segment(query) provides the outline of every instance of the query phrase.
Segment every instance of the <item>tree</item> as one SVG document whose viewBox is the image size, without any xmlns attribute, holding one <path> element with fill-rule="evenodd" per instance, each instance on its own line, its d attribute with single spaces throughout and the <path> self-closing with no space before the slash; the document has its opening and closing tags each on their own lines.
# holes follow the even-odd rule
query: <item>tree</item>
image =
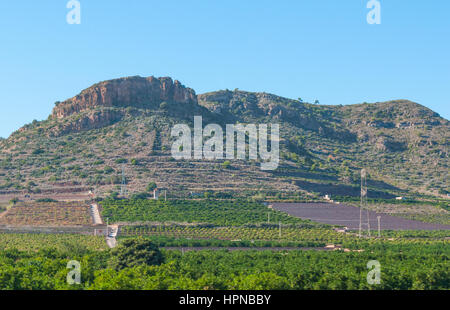
<svg viewBox="0 0 450 310">
<path fill-rule="evenodd" d="M 147 185 L 146 190 L 148 192 L 152 192 L 155 188 L 156 190 L 157 186 L 155 182 L 151 182 Z"/>
<path fill-rule="evenodd" d="M 115 163 L 118 164 L 122 164 L 127 163 L 127 160 L 123 158 L 119 158 L 115 160 Z"/>
<path fill-rule="evenodd" d="M 58 202 L 57 200 L 50 198 L 39 198 L 41 199 L 37 199 L 36 202 L 48 202 L 46 203 L 53 202 Z"/>
<path fill-rule="evenodd" d="M 126 268 L 144 265 L 161 265 L 164 260 L 163 256 L 158 247 L 149 240 L 139 237 L 141 238 L 126 239 L 115 248 L 112 252 L 113 257 L 110 262 L 111 267 L 116 270 L 121 270 Z"/>
<path fill-rule="evenodd" d="M 320 104 L 319 100 L 316 99 L 314 102 L 314 104 L 318 104 L 316 105 Z"/>
<path fill-rule="evenodd" d="M 111 193 L 109 198 L 113 200 L 116 200 L 118 198 L 119 194 L 118 192 L 113 192 Z"/>
<path fill-rule="evenodd" d="M 132 201 L 133 200 L 143 200 L 148 198 L 149 194 L 147 193 L 136 193 L 134 194 L 130 197 Z"/>
<path fill-rule="evenodd" d="M 230 169 L 231 165 L 231 162 L 230 161 L 226 161 L 222 163 L 222 167 L 225 169 Z"/>
</svg>

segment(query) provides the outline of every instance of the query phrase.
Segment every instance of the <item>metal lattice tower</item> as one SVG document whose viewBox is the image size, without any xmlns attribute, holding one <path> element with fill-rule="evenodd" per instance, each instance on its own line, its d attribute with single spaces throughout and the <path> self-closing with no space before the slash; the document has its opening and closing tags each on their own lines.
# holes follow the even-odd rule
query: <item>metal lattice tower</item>
<svg viewBox="0 0 450 310">
<path fill-rule="evenodd" d="M 359 237 L 363 236 L 362 235 L 362 232 L 363 226 L 367 226 L 367 232 L 369 237 L 370 235 L 370 225 L 369 212 L 367 204 L 367 173 L 365 169 L 361 169 L 361 190 L 360 211 L 359 233 Z M 364 218 L 364 214 L 365 216 L 367 218 Z"/>
<path fill-rule="evenodd" d="M 126 177 L 125 174 L 125 167 L 126 166 L 122 165 L 122 176 L 121 191 L 120 193 L 122 197 L 125 197 L 127 194 Z"/>
</svg>

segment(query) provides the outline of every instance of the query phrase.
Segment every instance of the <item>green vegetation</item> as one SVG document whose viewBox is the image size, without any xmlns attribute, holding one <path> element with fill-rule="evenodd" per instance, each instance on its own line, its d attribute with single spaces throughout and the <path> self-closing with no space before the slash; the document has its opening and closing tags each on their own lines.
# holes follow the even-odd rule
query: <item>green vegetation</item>
<svg viewBox="0 0 450 310">
<path fill-rule="evenodd" d="M 44 249 L 52 248 L 58 250 L 56 251 L 68 252 L 75 247 L 78 247 L 93 251 L 102 250 L 106 250 L 107 248 L 104 237 L 92 236 L 84 236 L 72 234 L 0 234 L 0 251 L 3 251 L 15 249 L 19 251 L 30 252 L 35 252 Z"/>
<path fill-rule="evenodd" d="M 157 188 L 157 186 L 155 182 L 151 182 L 147 185 L 146 190 L 148 192 L 153 192 L 153 190 Z"/>
<path fill-rule="evenodd" d="M 186 198 L 193 189 L 203 188 L 211 198 L 217 190 L 236 197 L 251 197 L 259 192 L 277 200 L 304 199 L 316 199 L 325 195 L 359 197 L 359 170 L 367 167 L 370 176 L 369 197 L 392 199 L 398 196 L 409 197 L 427 195 L 442 198 L 449 190 L 445 172 L 449 170 L 448 160 L 449 122 L 427 109 L 410 101 L 400 101 L 342 106 L 327 106 L 311 104 L 267 94 L 243 92 L 226 92 L 220 91 L 199 96 L 199 105 L 183 106 L 183 113 L 179 113 L 180 106 L 170 104 L 174 109 L 158 110 L 158 104 L 145 109 L 133 106 L 109 107 L 94 106 L 92 110 L 75 113 L 63 118 L 52 118 L 26 125 L 6 139 L 0 141 L 0 189 L 12 195 L 18 190 L 28 194 L 38 193 L 40 189 L 60 183 L 91 187 L 95 186 L 97 194 L 102 197 L 115 190 L 114 185 L 121 183 L 120 169 L 124 166 L 129 181 L 133 177 L 133 192 L 145 192 L 149 179 L 167 188 L 172 198 Z M 275 120 L 283 126 L 280 144 L 280 166 L 275 172 L 260 171 L 258 161 L 218 160 L 212 163 L 200 161 L 193 163 L 173 159 L 170 152 L 173 139 L 170 135 L 170 128 L 175 124 L 192 120 L 194 112 L 201 112 L 210 123 L 270 123 Z M 94 124 L 87 121 L 93 112 L 117 117 L 109 117 Z M 207 112 L 216 110 L 219 101 L 221 114 Z"/>
<path fill-rule="evenodd" d="M 237 226 L 248 224 L 257 224 L 266 223 L 268 218 L 269 212 L 272 223 L 277 223 L 280 221 L 284 224 L 308 224 L 313 227 L 311 222 L 292 217 L 284 213 L 270 209 L 259 203 L 246 201 L 214 200 L 172 200 L 168 201 L 158 200 L 114 200 L 110 199 L 102 202 L 102 216 L 109 219 L 113 222 L 135 222 L 139 221 L 160 222 L 176 222 L 199 223 L 207 223 L 217 225 Z"/>
<path fill-rule="evenodd" d="M 37 199 L 36 202 L 57 202 L 57 200 L 50 198 L 39 198 L 41 199 Z"/>
<path fill-rule="evenodd" d="M 336 201 L 358 202 L 360 193 L 359 169 L 366 167 L 370 176 L 368 182 L 370 207 L 400 216 L 445 223 L 449 220 L 449 202 L 443 196 L 449 192 L 447 176 L 448 163 L 449 122 L 420 105 L 407 101 L 341 106 L 322 106 L 261 93 L 252 93 L 235 90 L 198 95 L 198 104 L 178 105 L 174 102 L 149 104 L 144 106 L 106 107 L 93 104 L 93 109 L 26 125 L 6 139 L 0 139 L 0 189 L 9 198 L 36 194 L 47 195 L 47 190 L 55 188 L 75 192 L 94 190 L 98 199 L 111 196 L 101 203 L 102 216 L 113 222 L 130 222 L 123 229 L 117 250 L 107 250 L 103 237 L 72 235 L 0 235 L 0 289 L 362 289 L 450 289 L 448 231 L 382 231 L 382 238 L 358 238 L 352 233 L 338 233 L 326 226 L 294 218 L 266 207 L 258 201 L 316 201 L 328 194 Z M 258 161 L 219 160 L 214 162 L 196 160 L 191 162 L 172 158 L 170 129 L 176 124 L 192 122 L 193 115 L 201 115 L 210 123 L 281 123 L 283 128 L 280 139 L 281 164 L 276 171 L 261 171 Z M 92 225 L 89 206 L 44 202 L 23 203 L 13 199 L 14 206 L 0 218 L 1 224 L 30 225 Z M 158 250 L 155 246 L 181 246 L 255 247 L 310 247 L 314 250 L 284 252 L 258 251 L 211 251 L 189 252 Z M 82 285 L 73 287 L 66 284 L 68 260 L 79 260 L 82 266 Z M 370 287 L 366 280 L 368 260 L 377 259 L 382 265 L 382 284 Z M 168 189 L 169 201 L 144 200 L 159 184 Z M 118 200 L 122 167 L 129 187 L 131 200 Z M 324 251 L 320 249 L 332 242 L 336 250 Z M 405 196 L 406 200 L 396 201 L 396 196 Z M 237 197 L 248 200 L 222 200 Z M 181 201 L 187 197 L 199 199 Z M 136 242 L 134 236 L 143 236 Z"/>
<path fill-rule="evenodd" d="M 145 239 L 140 238 L 138 239 L 126 239 L 121 243 L 114 249 L 112 254 L 113 258 L 110 265 L 112 269 L 121 270 L 126 268 L 135 267 L 143 265 L 160 265 L 163 261 L 163 257 L 157 246 L 150 241 Z"/>
<path fill-rule="evenodd" d="M 214 227 L 198 225 L 197 226 L 165 225 L 159 226 L 153 225 L 127 226 L 123 227 L 121 233 L 125 236 L 166 236 L 180 238 L 205 239 L 234 240 L 274 241 L 294 241 L 308 243 L 304 246 L 323 246 L 327 243 L 341 243 L 345 240 L 354 240 L 355 236 L 348 234 L 338 233 L 330 229 L 306 229 L 299 226 L 293 226 L 282 227 L 281 234 L 278 226 L 264 224 L 259 227 Z"/>
<path fill-rule="evenodd" d="M 205 247 L 205 249 L 209 247 L 216 247 L 220 248 L 227 247 L 234 248 L 238 247 L 247 248 L 266 248 L 270 247 L 277 248 L 283 247 L 296 248 L 325 247 L 326 243 L 325 242 L 307 241 L 275 241 L 241 240 L 237 240 L 207 239 L 195 239 L 201 237 L 188 238 L 178 237 L 170 237 L 166 235 L 152 235 L 146 234 L 144 238 L 149 240 L 160 247 Z M 121 235 L 118 239 L 136 238 L 134 237 Z"/>
<path fill-rule="evenodd" d="M 138 262 L 130 262 L 130 266 L 121 266 L 119 271 L 110 267 L 117 258 L 114 250 L 99 251 L 90 246 L 82 251 L 68 252 L 66 248 L 54 249 L 46 245 L 42 248 L 22 251 L 10 248 L 0 252 L 0 289 L 104 289 L 108 290 L 121 289 L 193 289 L 197 290 L 212 289 L 251 289 L 255 290 L 294 289 L 360 289 L 364 290 L 381 289 L 437 289 L 446 290 L 450 289 L 450 269 L 449 263 L 450 250 L 448 242 L 424 242 L 416 244 L 404 243 L 364 243 L 354 244 L 364 251 L 289 251 L 209 251 L 187 252 L 162 250 L 160 256 L 156 248 L 150 243 L 125 239 L 117 250 L 126 259 L 141 253 L 150 260 L 143 259 Z M 378 260 L 381 265 L 381 283 L 377 285 L 368 285 L 367 280 L 367 263 L 371 260 Z M 81 284 L 69 285 L 66 281 L 68 271 L 67 264 L 69 260 L 78 260 L 81 265 Z M 82 244 L 86 236 L 77 236 L 78 242 Z M 24 241 L 36 240 L 34 236 L 28 236 Z M 65 238 L 59 234 L 53 238 Z M 56 246 L 61 243 L 54 239 Z"/>
</svg>

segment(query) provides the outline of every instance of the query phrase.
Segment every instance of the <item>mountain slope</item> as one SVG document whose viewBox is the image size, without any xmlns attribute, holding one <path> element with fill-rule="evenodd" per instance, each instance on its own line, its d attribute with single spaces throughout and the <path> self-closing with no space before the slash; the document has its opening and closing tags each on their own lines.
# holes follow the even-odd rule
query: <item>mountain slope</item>
<svg viewBox="0 0 450 310">
<path fill-rule="evenodd" d="M 192 192 L 231 192 L 237 195 L 253 195 L 259 193 L 289 197 L 310 197 L 327 194 L 358 196 L 359 168 L 367 167 L 371 175 L 371 195 L 390 199 L 396 195 L 411 195 L 417 191 L 436 195 L 448 191 L 449 122 L 430 110 L 418 104 L 404 100 L 381 103 L 340 106 L 326 106 L 309 104 L 269 94 L 227 90 L 198 95 L 192 90 L 169 78 L 155 78 L 129 77 L 98 83 L 65 102 L 57 102 L 53 111 L 47 120 L 26 125 L 7 139 L 0 141 L 0 194 L 51 192 L 55 187 L 90 188 L 99 196 L 118 190 L 123 166 L 127 176 L 128 189 L 132 192 L 142 192 L 150 181 L 155 181 L 159 187 L 167 188 L 172 196 L 184 196 Z M 191 126 L 195 115 L 203 115 L 203 125 L 217 123 L 223 126 L 228 123 L 279 123 L 281 138 L 281 166 L 273 172 L 262 171 L 256 161 L 232 161 L 230 165 L 219 161 L 175 161 L 170 155 L 171 143 L 170 131 L 174 124 L 185 123 Z"/>
</svg>

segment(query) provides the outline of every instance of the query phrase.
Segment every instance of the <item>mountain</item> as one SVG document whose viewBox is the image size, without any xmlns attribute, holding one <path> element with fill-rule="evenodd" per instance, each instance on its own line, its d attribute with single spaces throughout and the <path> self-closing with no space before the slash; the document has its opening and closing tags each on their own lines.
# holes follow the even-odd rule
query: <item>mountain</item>
<svg viewBox="0 0 450 310">
<path fill-rule="evenodd" d="M 171 196 L 185 196 L 192 192 L 201 193 L 208 191 L 225 195 L 274 195 L 278 197 L 312 198 L 327 194 L 343 196 L 359 196 L 359 170 L 366 167 L 370 175 L 370 192 L 373 197 L 392 198 L 396 196 L 411 196 L 419 193 L 441 196 L 449 192 L 448 175 L 449 121 L 423 106 L 406 100 L 338 106 L 316 105 L 265 93 L 224 90 L 198 95 L 193 90 L 170 78 L 141 77 L 135 76 L 100 82 L 84 90 L 74 97 L 62 102 L 56 102 L 53 111 L 47 120 L 26 125 L 6 139 L 0 141 L 0 196 L 7 197 L 30 194 L 46 196 L 57 193 L 73 193 L 91 190 L 101 197 L 119 189 L 124 168 L 129 192 L 142 192 L 150 181 L 155 181 L 159 187 L 168 189 Z M 174 124 L 186 123 L 192 127 L 195 115 L 203 116 L 203 125 L 214 123 L 222 125 L 240 123 L 280 123 L 280 161 L 279 169 L 272 171 L 261 171 L 258 161 L 241 161 L 173 160 L 170 151 L 173 139 L 169 135 Z"/>
<path fill-rule="evenodd" d="M 157 109 L 162 102 L 167 101 L 176 103 L 187 104 L 198 103 L 194 90 L 185 87 L 178 81 L 173 81 L 170 77 L 159 78 L 152 77 L 144 78 L 136 76 L 101 82 L 94 85 L 83 91 L 78 95 L 61 103 L 58 102 L 53 110 L 52 117 L 57 118 L 65 118 L 73 114 L 92 110 L 96 108 L 107 107 L 132 107 L 146 109 Z"/>
</svg>

